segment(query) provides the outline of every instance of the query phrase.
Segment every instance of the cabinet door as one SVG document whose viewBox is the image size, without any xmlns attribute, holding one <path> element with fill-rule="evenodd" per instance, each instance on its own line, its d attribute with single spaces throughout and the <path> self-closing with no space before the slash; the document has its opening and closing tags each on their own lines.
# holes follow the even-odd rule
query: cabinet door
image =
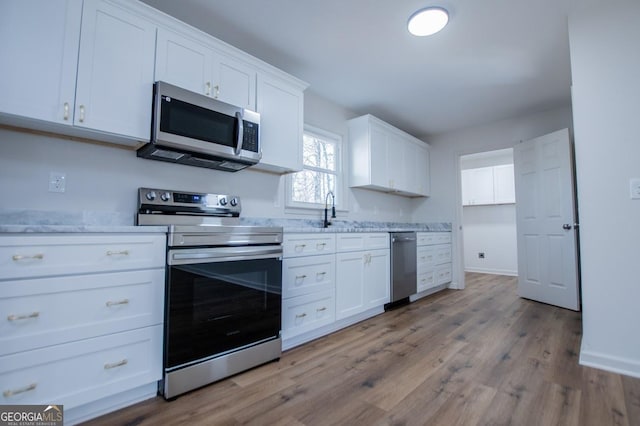
<svg viewBox="0 0 640 426">
<path fill-rule="evenodd" d="M 260 130 L 262 149 L 262 158 L 257 168 L 270 171 L 281 171 L 290 172 L 302 170 L 302 153 L 301 149 L 303 132 L 303 92 L 287 84 L 283 81 L 260 73 L 258 77 L 257 100 L 257 110 L 261 116 Z"/>
<path fill-rule="evenodd" d="M 508 164 L 506 165 L 494 166 L 493 170 L 494 184 L 494 202 L 498 204 L 515 203 L 515 192 L 514 169 L 514 164 Z"/>
<path fill-rule="evenodd" d="M 405 191 L 408 185 L 407 181 L 408 167 L 406 163 L 406 158 L 409 154 L 404 152 L 407 148 L 405 141 L 397 135 L 388 132 L 387 141 L 387 155 L 386 155 L 388 174 L 388 182 L 387 187 L 396 191 Z"/>
<path fill-rule="evenodd" d="M 416 145 L 415 157 L 414 158 L 415 174 L 417 194 L 420 195 L 426 196 L 430 195 L 430 154 L 427 145 L 422 146 Z"/>
<path fill-rule="evenodd" d="M 80 34 L 80 23 L 82 7 L 82 0 L 43 0 L 39 1 L 2 1 L 0 16 L 0 90 L 0 112 L 65 124 L 72 124 L 78 49 Z"/>
<path fill-rule="evenodd" d="M 213 60 L 213 77 L 214 85 L 212 89 L 211 96 L 221 101 L 252 110 L 256 110 L 256 71 L 247 65 L 226 55 L 219 54 L 215 54 Z"/>
<path fill-rule="evenodd" d="M 197 93 L 212 95 L 212 51 L 207 47 L 183 36 L 159 27 L 157 34 L 155 72 L 155 80 L 166 82 Z"/>
<path fill-rule="evenodd" d="M 366 253 L 366 261 L 364 267 L 364 300 L 365 308 L 372 308 L 384 305 L 390 301 L 390 257 L 389 250 L 376 250 Z"/>
<path fill-rule="evenodd" d="M 388 146 L 388 137 L 386 129 L 372 122 L 369 129 L 370 135 L 370 151 L 371 161 L 369 166 L 370 168 L 371 184 L 376 187 L 383 189 L 389 188 L 390 173 L 389 169 Z"/>
<path fill-rule="evenodd" d="M 154 79 L 155 26 L 133 13 L 99 0 L 85 0 L 83 10 L 74 120 L 74 124 L 78 126 L 127 136 L 142 140 L 149 140 L 151 124 L 151 107 L 152 87 Z"/>
<path fill-rule="evenodd" d="M 462 189 L 463 205 L 474 205 L 491 204 L 494 202 L 493 185 L 493 167 L 484 167 L 482 168 L 478 168 L 462 170 L 461 174 L 462 182 Z"/>
<path fill-rule="evenodd" d="M 336 319 L 339 320 L 361 312 L 365 309 L 364 292 L 364 261 L 365 257 L 363 252 L 353 252 L 351 253 L 338 253 L 336 256 Z"/>
</svg>

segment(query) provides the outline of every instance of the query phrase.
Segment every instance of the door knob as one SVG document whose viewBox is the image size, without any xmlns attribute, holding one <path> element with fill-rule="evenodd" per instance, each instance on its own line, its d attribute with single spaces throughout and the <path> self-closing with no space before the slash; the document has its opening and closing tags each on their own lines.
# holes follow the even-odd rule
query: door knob
<svg viewBox="0 0 640 426">
<path fill-rule="evenodd" d="M 573 227 L 569 224 L 563 224 L 562 227 L 564 230 L 571 230 L 572 228 Z"/>
</svg>

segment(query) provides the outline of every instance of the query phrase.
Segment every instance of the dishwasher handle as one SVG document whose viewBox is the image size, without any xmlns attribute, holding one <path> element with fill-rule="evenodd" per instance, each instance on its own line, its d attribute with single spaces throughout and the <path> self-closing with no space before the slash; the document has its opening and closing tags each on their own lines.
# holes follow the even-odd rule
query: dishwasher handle
<svg viewBox="0 0 640 426">
<path fill-rule="evenodd" d="M 416 241 L 416 237 L 412 236 L 393 236 L 391 241 L 394 243 L 397 242 L 409 242 Z"/>
</svg>

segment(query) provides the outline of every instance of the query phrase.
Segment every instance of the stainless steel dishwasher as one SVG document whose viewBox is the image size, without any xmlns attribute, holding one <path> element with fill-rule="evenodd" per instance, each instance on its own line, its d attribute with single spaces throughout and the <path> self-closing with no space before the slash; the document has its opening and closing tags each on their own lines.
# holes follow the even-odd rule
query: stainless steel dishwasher
<svg viewBox="0 0 640 426">
<path fill-rule="evenodd" d="M 390 232 L 391 246 L 391 301 L 389 307 L 408 302 L 408 297 L 417 292 L 416 241 L 416 232 Z"/>
</svg>

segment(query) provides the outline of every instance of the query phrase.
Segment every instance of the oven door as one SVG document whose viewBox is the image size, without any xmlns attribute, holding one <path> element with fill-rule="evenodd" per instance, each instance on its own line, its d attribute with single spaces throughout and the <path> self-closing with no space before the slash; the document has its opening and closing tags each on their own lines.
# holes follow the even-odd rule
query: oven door
<svg viewBox="0 0 640 426">
<path fill-rule="evenodd" d="M 279 337 L 281 328 L 282 250 L 277 246 L 201 248 L 193 249 L 172 249 L 168 251 L 167 302 L 165 325 L 165 370 L 170 371 L 210 358 Z"/>
</svg>

